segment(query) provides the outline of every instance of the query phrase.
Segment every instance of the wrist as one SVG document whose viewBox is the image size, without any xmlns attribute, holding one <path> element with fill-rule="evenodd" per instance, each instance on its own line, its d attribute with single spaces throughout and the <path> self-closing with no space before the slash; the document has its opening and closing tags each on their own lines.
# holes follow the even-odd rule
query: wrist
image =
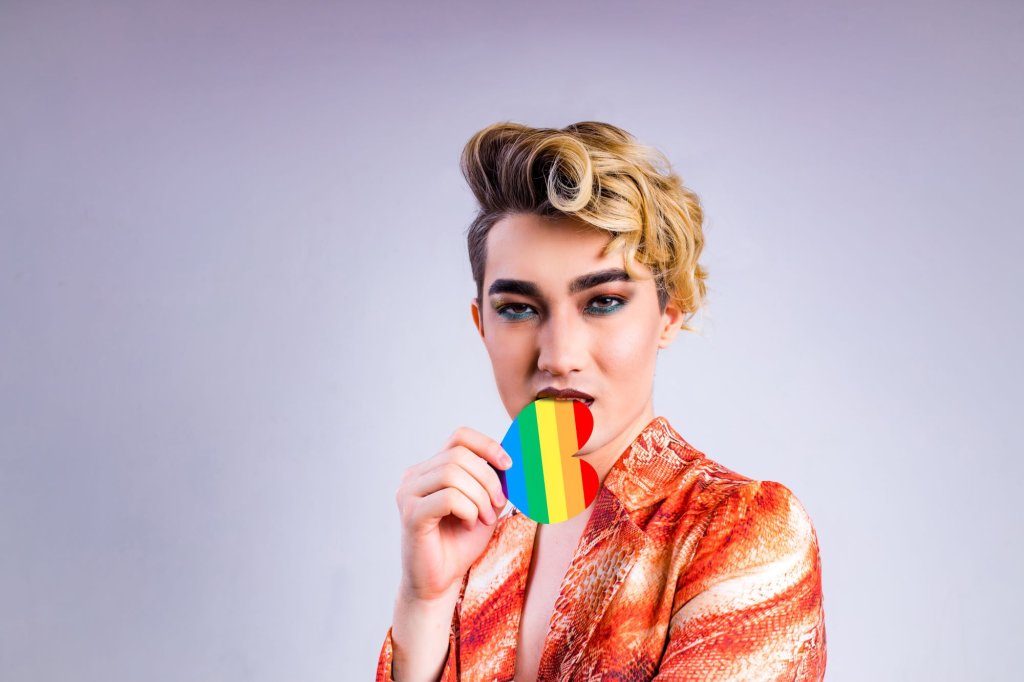
<svg viewBox="0 0 1024 682">
<path fill-rule="evenodd" d="M 450 587 L 442 592 L 428 596 L 418 594 L 403 581 L 399 587 L 397 598 L 399 605 L 419 611 L 431 611 L 441 609 L 451 609 L 457 600 L 461 589 L 461 581 L 455 583 Z"/>
</svg>

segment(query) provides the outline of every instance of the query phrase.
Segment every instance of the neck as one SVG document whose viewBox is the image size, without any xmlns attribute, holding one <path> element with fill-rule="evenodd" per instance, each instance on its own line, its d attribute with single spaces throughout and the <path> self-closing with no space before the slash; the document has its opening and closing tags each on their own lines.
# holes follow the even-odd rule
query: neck
<svg viewBox="0 0 1024 682">
<path fill-rule="evenodd" d="M 644 407 L 635 419 L 613 439 L 597 450 L 580 457 L 592 466 L 597 473 L 599 482 L 603 484 L 605 478 L 619 457 L 627 446 L 632 443 L 644 428 L 648 424 L 654 419 L 653 396 L 651 396 Z"/>
</svg>

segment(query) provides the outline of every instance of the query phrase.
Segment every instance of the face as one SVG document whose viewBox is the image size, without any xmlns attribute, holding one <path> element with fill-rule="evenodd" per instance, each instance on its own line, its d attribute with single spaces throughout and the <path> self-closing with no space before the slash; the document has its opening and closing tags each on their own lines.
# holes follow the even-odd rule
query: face
<svg viewBox="0 0 1024 682">
<path fill-rule="evenodd" d="M 481 309 L 473 298 L 472 315 L 491 360 L 499 394 L 511 418 L 516 416 L 543 388 L 574 389 L 593 396 L 594 433 L 579 455 L 595 467 L 601 479 L 620 453 L 653 417 L 652 390 L 657 351 L 670 345 L 683 321 L 679 308 L 670 302 L 663 313 L 659 308 L 657 290 L 649 268 L 634 261 L 632 269 L 646 279 L 630 279 L 624 270 L 622 252 L 601 255 L 612 235 L 570 218 L 545 218 L 530 214 L 515 214 L 498 221 L 488 234 Z"/>
</svg>

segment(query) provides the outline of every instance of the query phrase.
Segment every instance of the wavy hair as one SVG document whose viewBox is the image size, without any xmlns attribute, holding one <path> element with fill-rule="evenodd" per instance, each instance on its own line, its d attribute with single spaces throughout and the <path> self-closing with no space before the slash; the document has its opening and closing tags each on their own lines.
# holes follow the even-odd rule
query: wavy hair
<svg viewBox="0 0 1024 682">
<path fill-rule="evenodd" d="M 531 127 L 506 121 L 495 123 L 476 132 L 464 146 L 459 166 L 480 207 L 467 232 L 467 248 L 481 306 L 487 236 L 494 224 L 511 213 L 526 213 L 549 217 L 572 217 L 613 235 L 603 254 L 623 249 L 624 269 L 637 280 L 630 264 L 633 259 L 648 266 L 654 274 L 662 313 L 670 299 L 684 312 L 683 329 L 694 330 L 686 323 L 705 302 L 707 270 L 697 262 L 703 247 L 703 210 L 698 196 L 685 186 L 662 152 L 642 144 L 623 129 L 607 123 L 592 121 L 575 123 L 560 129 Z"/>
</svg>

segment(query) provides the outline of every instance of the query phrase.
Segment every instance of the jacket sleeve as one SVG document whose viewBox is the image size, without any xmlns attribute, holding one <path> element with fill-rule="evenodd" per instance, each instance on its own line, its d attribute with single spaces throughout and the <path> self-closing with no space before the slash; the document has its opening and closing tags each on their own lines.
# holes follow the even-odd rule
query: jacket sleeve
<svg viewBox="0 0 1024 682">
<path fill-rule="evenodd" d="M 392 676 L 393 651 L 392 644 L 392 630 L 389 626 L 379 658 L 376 674 L 376 682 L 395 682 Z M 439 682 L 458 682 L 456 666 L 457 657 L 456 648 L 456 636 L 452 630 L 449 634 L 449 644 L 448 653 Z"/>
<path fill-rule="evenodd" d="M 804 682 L 823 680 L 826 661 L 826 640 L 821 583 L 821 566 L 817 536 L 807 512 L 789 489 L 773 481 L 750 481 L 737 487 L 715 508 L 689 568 L 679 578 L 665 650 L 655 680 L 663 682 L 682 680 L 782 680 Z"/>
<path fill-rule="evenodd" d="M 468 570 L 463 576 L 460 592 L 453 615 L 449 633 L 448 653 L 438 682 L 458 682 L 460 677 L 458 654 L 458 646 L 460 627 L 460 615 L 462 602 L 468 582 Z M 393 653 L 392 627 L 389 626 L 379 657 L 375 681 L 380 682 L 395 682 L 392 675 Z"/>
</svg>

